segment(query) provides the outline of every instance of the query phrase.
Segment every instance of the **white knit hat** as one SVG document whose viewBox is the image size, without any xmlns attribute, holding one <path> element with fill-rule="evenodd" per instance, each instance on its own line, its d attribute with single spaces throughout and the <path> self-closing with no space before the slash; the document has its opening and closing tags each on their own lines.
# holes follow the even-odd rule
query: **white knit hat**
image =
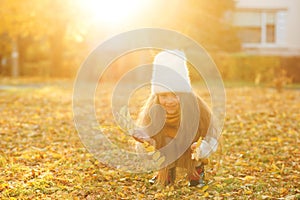
<svg viewBox="0 0 300 200">
<path fill-rule="evenodd" d="M 186 63 L 186 58 L 184 52 L 177 50 L 166 50 L 168 51 L 163 51 L 156 55 L 153 64 L 153 70 L 151 84 L 151 89 L 152 93 L 175 92 L 191 92 L 192 90 L 189 75 L 188 69 Z"/>
</svg>

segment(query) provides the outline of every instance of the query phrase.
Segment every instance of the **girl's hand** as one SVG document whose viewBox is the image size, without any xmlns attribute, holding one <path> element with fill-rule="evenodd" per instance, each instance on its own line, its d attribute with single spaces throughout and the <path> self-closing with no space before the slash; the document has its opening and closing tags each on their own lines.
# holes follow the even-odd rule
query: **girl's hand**
<svg viewBox="0 0 300 200">
<path fill-rule="evenodd" d="M 218 141 L 216 139 L 212 138 L 208 141 L 204 140 L 201 141 L 200 145 L 197 143 L 193 143 L 191 146 L 191 148 L 196 155 L 192 154 L 192 158 L 196 158 L 195 157 L 199 159 L 207 158 L 209 157 L 211 153 L 215 152 L 217 149 Z"/>
<path fill-rule="evenodd" d="M 191 146 L 191 150 L 195 150 L 197 146 L 197 142 L 194 142 Z"/>
<path fill-rule="evenodd" d="M 132 135 L 133 138 L 139 142 L 143 143 L 146 142 L 150 142 L 152 140 L 144 131 L 138 130 L 134 130 L 133 134 Z"/>
</svg>

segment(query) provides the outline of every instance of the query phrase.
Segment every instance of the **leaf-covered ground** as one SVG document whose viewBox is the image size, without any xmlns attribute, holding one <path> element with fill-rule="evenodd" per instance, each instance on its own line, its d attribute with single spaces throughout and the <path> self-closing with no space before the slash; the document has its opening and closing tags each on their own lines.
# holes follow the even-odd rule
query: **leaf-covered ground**
<svg viewBox="0 0 300 200">
<path fill-rule="evenodd" d="M 100 163 L 87 151 L 81 142 L 74 126 L 72 108 L 72 84 L 65 86 L 47 84 L 36 87 L 29 87 L 1 88 L 0 94 L 0 199 L 7 199 L 200 199 L 205 197 L 215 199 L 300 199 L 300 147 L 300 90 L 284 90 L 281 94 L 270 88 L 236 88 L 227 88 L 226 119 L 223 132 L 222 144 L 216 154 L 211 159 L 210 163 L 206 168 L 209 185 L 201 189 L 188 187 L 183 172 L 173 186 L 164 188 L 158 185 L 151 185 L 147 182 L 153 174 L 138 174 L 121 172 Z M 108 106 L 101 107 L 98 119 L 102 123 L 110 123 L 107 117 L 109 112 Z M 108 91 L 103 91 L 102 95 L 108 95 Z"/>
</svg>

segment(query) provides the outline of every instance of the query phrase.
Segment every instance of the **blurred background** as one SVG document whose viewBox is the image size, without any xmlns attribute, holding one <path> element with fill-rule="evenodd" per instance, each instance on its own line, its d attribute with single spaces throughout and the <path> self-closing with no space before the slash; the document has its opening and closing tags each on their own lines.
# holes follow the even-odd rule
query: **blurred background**
<svg viewBox="0 0 300 200">
<path fill-rule="evenodd" d="M 39 77 L 44 79 L 59 78 L 75 79 L 77 71 L 84 60 L 93 49 L 104 40 L 116 34 L 138 28 L 150 27 L 171 29 L 187 35 L 203 45 L 213 58 L 217 65 L 226 84 L 242 83 L 273 86 L 279 89 L 289 84 L 296 85 L 300 82 L 300 25 L 298 21 L 300 17 L 300 0 L 221 0 L 188 0 L 184 1 L 176 0 L 132 0 L 124 1 L 112 0 L 108 1 L 86 0 L 21 0 L 0 0 L 0 76 L 5 78 L 18 77 Z M 115 62 L 112 73 L 109 73 L 108 79 L 117 79 L 137 62 L 151 62 L 152 57 L 137 52 Z"/>
<path fill-rule="evenodd" d="M 300 133 L 300 0 L 0 0 L 0 199 L 165 199 L 201 199 L 205 197 L 212 199 L 300 199 Z M 154 176 L 150 173 L 138 174 L 121 172 L 95 158 L 93 152 L 103 147 L 98 145 L 102 140 L 101 131 L 113 143 L 126 150 L 135 147 L 133 140 L 116 122 L 112 112 L 112 96 L 115 86 L 124 74 L 137 65 L 151 63 L 158 51 L 146 49 L 128 53 L 112 62 L 102 77 L 104 84 L 98 84 L 94 97 L 95 113 L 87 110 L 90 106 L 87 102 L 91 96 L 79 95 L 84 98 L 76 108 L 83 114 L 82 118 L 88 127 L 92 125 L 93 130 L 84 131 L 88 137 L 97 132 L 88 142 L 95 144 L 96 149 L 87 149 L 75 126 L 72 94 L 74 90 L 73 84 L 79 68 L 91 51 L 104 41 L 123 32 L 147 27 L 170 29 L 186 35 L 192 38 L 204 47 L 212 57 L 222 76 L 226 90 L 226 116 L 218 151 L 212 156 L 206 168 L 208 185 L 201 189 L 188 188 L 183 176 L 179 177 L 176 185 L 163 189 L 147 182 Z M 149 85 L 134 91 L 128 100 L 129 115 L 135 120 L 150 91 Z M 189 64 L 193 88 L 210 106 L 219 106 L 218 103 L 212 104 L 210 94 L 197 71 Z M 88 78 L 98 75 L 96 71 L 88 73 Z M 98 123 L 90 123 L 96 113 Z M 111 158 L 110 151 L 98 151 L 107 155 Z M 120 82 L 123 87 L 132 86 L 126 82 Z M 110 54 L 117 49 L 110 48 Z M 136 75 L 144 80 L 146 76 Z M 111 46 L 118 48 L 119 44 Z"/>
</svg>

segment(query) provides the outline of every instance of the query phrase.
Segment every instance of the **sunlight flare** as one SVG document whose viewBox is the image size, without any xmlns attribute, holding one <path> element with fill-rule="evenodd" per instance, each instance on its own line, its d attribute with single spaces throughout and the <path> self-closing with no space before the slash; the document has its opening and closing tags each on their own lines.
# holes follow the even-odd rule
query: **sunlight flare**
<svg viewBox="0 0 300 200">
<path fill-rule="evenodd" d="M 97 22 L 101 22 L 111 26 L 118 25 L 125 22 L 127 20 L 132 20 L 135 14 L 139 12 L 145 5 L 146 0 L 84 0 L 79 0 L 79 6 L 86 12 L 90 14 L 93 19 L 92 20 Z"/>
</svg>

